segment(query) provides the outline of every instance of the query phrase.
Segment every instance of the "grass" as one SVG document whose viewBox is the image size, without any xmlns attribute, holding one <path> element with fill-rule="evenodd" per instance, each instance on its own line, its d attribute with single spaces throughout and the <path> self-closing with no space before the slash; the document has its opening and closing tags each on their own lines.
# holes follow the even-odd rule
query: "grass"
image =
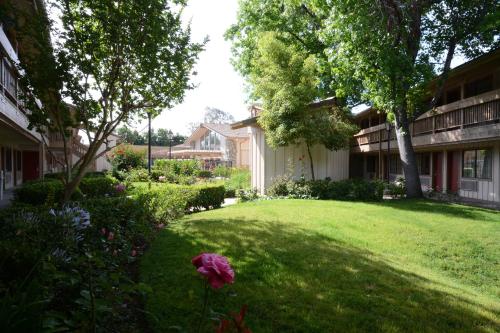
<svg viewBox="0 0 500 333">
<path fill-rule="evenodd" d="M 152 327 L 158 332 L 174 331 L 173 326 L 191 333 L 199 321 L 202 301 L 202 283 L 189 259 L 201 252 L 217 252 L 228 257 L 236 273 L 236 283 L 212 294 L 210 306 L 213 310 L 224 313 L 237 310 L 244 304 L 248 304 L 247 323 L 254 332 L 500 332 L 500 244 L 500 214 L 491 211 L 425 201 L 398 201 L 373 204 L 329 201 L 277 200 L 248 203 L 192 215 L 173 224 L 163 231 L 141 263 L 142 279 L 152 287 L 153 293 L 148 297 L 146 306 Z M 207 332 L 213 332 L 214 323 L 207 322 L 202 329 Z"/>
</svg>

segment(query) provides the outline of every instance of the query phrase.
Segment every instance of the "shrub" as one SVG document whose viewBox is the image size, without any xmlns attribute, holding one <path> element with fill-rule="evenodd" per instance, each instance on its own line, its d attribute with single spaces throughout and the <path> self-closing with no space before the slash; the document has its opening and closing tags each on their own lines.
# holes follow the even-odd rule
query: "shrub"
<svg viewBox="0 0 500 333">
<path fill-rule="evenodd" d="M 291 177 L 287 175 L 280 175 L 273 179 L 272 183 L 271 184 L 267 189 L 266 191 L 267 195 L 274 197 L 285 197 L 291 194 L 290 192 L 293 188 L 294 186 L 294 182 L 292 178 L 291 180 Z"/>
<path fill-rule="evenodd" d="M 120 174 L 116 172 L 125 171 L 138 168 L 145 166 L 145 150 L 138 151 L 133 149 L 130 145 L 121 145 L 115 148 L 110 156 L 110 161 L 112 165 L 114 175 Z"/>
<path fill-rule="evenodd" d="M 211 171 L 209 170 L 200 170 L 197 172 L 197 176 L 201 178 L 211 178 L 213 176 Z"/>
<path fill-rule="evenodd" d="M 237 197 L 239 202 L 246 202 L 255 200 L 259 197 L 256 189 L 252 189 L 248 190 L 241 189 L 237 191 Z"/>
<path fill-rule="evenodd" d="M 228 178 L 230 177 L 232 173 L 232 169 L 228 167 L 222 165 L 218 165 L 213 169 L 213 173 L 215 177 L 221 177 Z"/>
<path fill-rule="evenodd" d="M 194 190 L 194 195 L 188 201 L 188 207 L 196 211 L 202 208 L 207 209 L 216 208 L 220 208 L 224 201 L 225 191 L 225 187 L 222 185 L 198 185 L 189 187 L 190 189 Z"/>
<path fill-rule="evenodd" d="M 403 197 L 406 193 L 406 188 L 405 179 L 401 177 L 394 182 L 392 182 L 386 185 L 387 194 L 396 197 Z"/>
<path fill-rule="evenodd" d="M 197 176 L 201 169 L 200 166 L 199 161 L 195 160 L 173 160 L 159 159 L 154 162 L 152 174 L 153 179 L 157 180 L 161 177 L 165 177 L 165 180 L 170 183 L 185 184 L 194 184 L 196 181 L 195 177 Z"/>
<path fill-rule="evenodd" d="M 47 179 L 49 180 L 33 181 L 24 183 L 21 187 L 14 190 L 14 201 L 16 202 L 33 205 L 53 204 L 59 202 L 61 202 L 64 196 L 64 186 L 61 181 L 53 179 Z M 82 195 L 78 189 L 73 195 L 73 199 L 80 199 Z"/>
<path fill-rule="evenodd" d="M 145 182 L 150 180 L 149 174 L 147 169 L 143 168 L 136 168 L 138 169 L 133 169 L 129 171 L 125 178 L 126 182 Z"/>
<path fill-rule="evenodd" d="M 267 194 L 272 197 L 307 198 L 312 197 L 324 200 L 344 200 L 375 201 L 383 199 L 384 184 L 379 181 L 355 180 L 345 180 L 332 182 L 330 179 L 310 181 L 301 180 L 296 182 L 288 176 L 281 176 L 276 178 L 267 190 Z"/>
<path fill-rule="evenodd" d="M 225 195 L 224 193 L 225 198 L 232 198 L 236 197 L 237 192 L 238 191 L 233 188 L 225 187 Z M 245 191 L 243 190 L 237 190 L 240 191 Z"/>
<path fill-rule="evenodd" d="M 90 177 L 83 177 L 79 185 L 79 188 L 83 194 L 88 197 L 93 197 L 112 196 L 116 194 L 115 186 L 119 183 L 117 179 L 111 176 L 92 176 Z"/>
<path fill-rule="evenodd" d="M 184 213 L 188 210 L 188 202 L 196 195 L 195 191 L 185 187 L 155 186 L 151 187 L 143 187 L 135 190 L 135 197 L 148 212 L 150 218 L 161 223 L 167 223 L 175 219 L 182 217 Z"/>
<path fill-rule="evenodd" d="M 51 179 L 44 180 L 34 181 L 24 183 L 20 188 L 16 188 L 14 192 L 14 202 L 34 205 L 41 205 L 46 204 L 50 205 L 62 202 L 64 195 L 64 185 L 61 180 Z M 112 196 L 117 194 L 115 187 L 118 183 L 118 180 L 110 176 L 85 176 L 81 181 L 78 188 L 72 195 L 71 200 L 81 200 L 84 196 L 89 197 L 97 197 Z"/>
<path fill-rule="evenodd" d="M 375 201 L 382 200 L 383 196 L 384 184 L 380 181 L 352 180 L 352 187 L 351 198 L 352 200 L 367 201 Z"/>
<path fill-rule="evenodd" d="M 278 197 L 301 198 L 311 198 L 311 191 L 309 183 L 303 179 L 299 181 L 294 181 L 291 177 L 286 175 L 276 177 L 271 185 L 267 190 L 267 194 L 272 197 Z"/>
<path fill-rule="evenodd" d="M 3 330 L 11 332 L 66 331 L 124 331 L 123 318 L 127 318 L 127 326 L 137 311 L 134 299 L 147 290 L 146 286 L 133 280 L 128 266 L 141 254 L 154 236 L 157 225 L 148 219 L 147 211 L 136 201 L 123 197 L 88 199 L 79 206 L 69 205 L 54 210 L 46 206 L 14 207 L 0 211 L 0 219 L 6 223 L 0 223 L 0 255 L 2 259 L 2 269 L 0 273 L 1 301 L 0 314 Z"/>
</svg>

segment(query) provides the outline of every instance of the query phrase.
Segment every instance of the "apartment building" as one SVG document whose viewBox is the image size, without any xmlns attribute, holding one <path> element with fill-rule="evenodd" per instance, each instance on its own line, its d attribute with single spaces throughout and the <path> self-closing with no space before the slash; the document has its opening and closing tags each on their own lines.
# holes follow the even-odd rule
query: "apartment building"
<svg viewBox="0 0 500 333">
<path fill-rule="evenodd" d="M 444 93 L 436 108 L 423 112 L 411 122 L 410 131 L 415 152 L 423 190 L 455 194 L 467 199 L 500 204 L 500 50 L 496 50 L 461 65 L 451 70 L 444 86 Z M 320 146 L 313 148 L 313 156 L 317 178 L 329 177 L 333 180 L 351 178 L 382 179 L 392 181 L 404 176 L 402 168 L 394 129 L 386 121 L 386 115 L 372 108 L 368 108 L 354 115 L 354 120 L 361 129 L 354 137 L 350 148 L 342 151 L 332 152 Z M 233 124 L 233 128 L 248 128 L 250 135 L 250 164 L 252 172 L 252 185 L 263 193 L 274 177 L 284 173 L 303 174 L 308 177 L 307 168 L 300 168 L 301 163 L 308 162 L 308 157 L 301 145 L 285 147 L 273 150 L 265 142 L 265 134 L 257 121 L 261 109 L 255 106 L 250 109 L 251 118 Z M 436 87 L 436 81 L 430 84 L 427 95 L 430 100 Z M 328 104 L 328 100 L 313 104 L 324 105 Z"/>
</svg>

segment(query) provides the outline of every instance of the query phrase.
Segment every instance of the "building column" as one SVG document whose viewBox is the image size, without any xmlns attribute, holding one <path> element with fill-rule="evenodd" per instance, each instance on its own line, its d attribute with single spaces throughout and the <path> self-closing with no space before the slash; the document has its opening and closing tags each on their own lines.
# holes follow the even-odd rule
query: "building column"
<svg viewBox="0 0 500 333">
<path fill-rule="evenodd" d="M 448 155 L 446 150 L 445 149 L 442 153 L 442 193 L 447 193 L 448 181 L 448 174 L 447 176 L 448 170 Z"/>
</svg>

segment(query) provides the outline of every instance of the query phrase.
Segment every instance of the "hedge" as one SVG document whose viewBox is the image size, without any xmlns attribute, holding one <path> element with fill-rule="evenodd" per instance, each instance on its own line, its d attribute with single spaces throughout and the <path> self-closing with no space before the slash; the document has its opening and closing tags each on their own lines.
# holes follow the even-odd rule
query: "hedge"
<svg viewBox="0 0 500 333">
<path fill-rule="evenodd" d="M 84 195 L 88 197 L 92 197 L 111 196 L 116 193 L 115 187 L 118 183 L 118 180 L 116 178 L 109 176 L 95 176 L 93 177 L 86 177 L 82 179 L 79 185 L 79 188 Z"/>
<path fill-rule="evenodd" d="M 300 180 L 302 181 L 296 181 L 287 176 L 281 176 L 276 178 L 267 190 L 267 194 L 272 197 L 308 198 L 315 198 L 325 200 L 342 200 L 365 201 L 378 201 L 383 199 L 384 185 L 381 181 L 373 181 L 358 179 L 353 179 L 337 181 L 331 181 L 330 179 L 310 181 Z"/>
<path fill-rule="evenodd" d="M 145 202 L 146 206 L 150 207 L 151 214 L 158 220 L 163 222 L 167 222 L 180 217 L 182 214 L 201 210 L 202 209 L 212 209 L 221 207 L 224 200 L 225 189 L 223 185 L 193 185 L 189 186 L 183 185 L 161 184 L 153 184 L 149 185 L 143 184 L 135 184 L 135 188 L 132 192 L 136 199 Z"/>
<path fill-rule="evenodd" d="M 222 185 L 200 185 L 196 186 L 186 186 L 182 188 L 188 188 L 195 193 L 190 198 L 187 204 L 188 209 L 192 209 L 196 211 L 202 208 L 207 210 L 213 208 L 220 208 L 224 201 L 225 193 L 225 187 Z"/>
<path fill-rule="evenodd" d="M 22 187 L 15 189 L 14 194 L 14 202 L 36 205 L 49 204 L 62 201 L 64 194 L 64 186 L 62 181 L 52 178 L 48 179 L 28 182 L 23 184 Z M 79 185 L 79 187 L 72 196 L 72 200 L 80 200 L 83 196 L 88 197 L 99 197 L 112 196 L 116 194 L 115 186 L 118 182 L 116 179 L 110 176 L 93 176 L 89 177 L 84 177 Z"/>
</svg>

